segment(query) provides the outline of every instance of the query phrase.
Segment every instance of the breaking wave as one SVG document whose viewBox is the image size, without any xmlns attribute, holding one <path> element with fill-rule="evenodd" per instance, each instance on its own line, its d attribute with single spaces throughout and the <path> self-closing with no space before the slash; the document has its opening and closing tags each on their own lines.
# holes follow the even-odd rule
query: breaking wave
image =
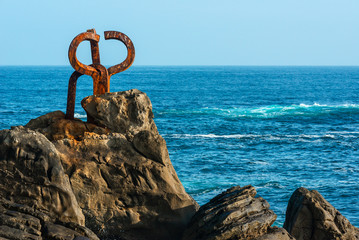
<svg viewBox="0 0 359 240">
<path fill-rule="evenodd" d="M 335 114 L 352 114 L 354 113 L 359 114 L 359 104 L 328 105 L 324 105 L 315 103 L 310 105 L 307 104 L 291 105 L 284 106 L 280 105 L 274 105 L 255 107 L 244 107 L 222 108 L 207 108 L 187 110 L 172 109 L 158 112 L 156 113 L 160 115 L 164 114 L 185 115 L 190 114 L 199 115 L 216 115 L 224 117 L 235 118 L 274 118 L 296 116 L 306 116 L 308 117 L 313 116 Z"/>
<path fill-rule="evenodd" d="M 185 139 L 253 139 L 270 141 L 274 141 L 278 140 L 283 141 L 283 140 L 292 141 L 305 141 L 322 140 L 326 139 L 328 140 L 332 139 L 345 138 L 353 138 L 357 139 L 359 136 L 359 132 L 328 132 L 324 134 L 310 134 L 288 135 L 283 135 L 277 134 L 279 135 L 269 134 L 260 135 L 254 134 L 233 134 L 227 135 L 205 134 L 168 134 L 162 135 L 166 138 Z"/>
<path fill-rule="evenodd" d="M 74 116 L 76 118 L 82 119 L 86 119 L 88 117 L 86 116 L 88 115 L 84 114 L 75 113 Z"/>
</svg>

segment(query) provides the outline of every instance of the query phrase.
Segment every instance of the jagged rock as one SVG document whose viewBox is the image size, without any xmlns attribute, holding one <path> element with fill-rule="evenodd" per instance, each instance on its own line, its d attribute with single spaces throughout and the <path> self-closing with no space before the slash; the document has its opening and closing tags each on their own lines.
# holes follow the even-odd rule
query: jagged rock
<svg viewBox="0 0 359 240">
<path fill-rule="evenodd" d="M 43 239 L 39 236 L 28 233 L 19 229 L 9 227 L 5 225 L 0 225 L 0 237 L 7 237 L 4 239 L 19 240 L 27 239 L 32 240 L 41 240 Z"/>
<path fill-rule="evenodd" d="M 77 238 L 78 233 L 72 230 L 60 225 L 52 223 L 46 223 L 44 229 L 44 236 L 49 239 L 64 240 L 73 240 L 76 236 Z"/>
<path fill-rule="evenodd" d="M 0 239 L 14 239 L 22 240 L 26 239 L 31 240 L 47 240 L 51 239 L 56 240 L 73 240 L 80 238 L 90 240 L 99 240 L 99 238 L 90 230 L 83 226 L 81 226 L 75 223 L 65 223 L 57 222 L 57 224 L 53 223 L 51 218 L 40 210 L 37 210 L 33 207 L 15 203 L 2 198 L 0 198 Z"/>
<path fill-rule="evenodd" d="M 65 119 L 65 114 L 60 111 L 55 111 L 44 115 L 32 120 L 24 127 L 34 130 L 43 134 L 51 141 L 56 140 L 60 140 L 66 138 L 72 139 L 81 140 L 86 132 L 94 132 L 100 134 L 104 134 L 109 133 L 108 129 L 100 127 L 90 123 L 86 123 L 78 119 L 72 120 Z"/>
<path fill-rule="evenodd" d="M 46 222 L 44 228 L 44 237 L 45 239 L 62 240 L 75 240 L 77 239 L 90 240 L 89 238 L 81 236 L 80 235 L 79 233 L 73 230 L 58 224 L 55 224 L 50 222 Z"/>
<path fill-rule="evenodd" d="M 152 236 L 148 239 L 175 239 L 183 230 L 190 218 L 196 212 L 196 203 L 185 191 L 178 178 L 169 160 L 168 153 L 154 160 L 137 151 L 131 142 L 128 142 L 124 135 L 117 133 L 108 135 L 86 134 L 81 142 L 75 140 L 65 139 L 57 142 L 56 146 L 62 154 L 62 158 L 66 171 L 69 175 L 73 190 L 86 217 L 86 224 L 101 237 L 118 236 L 124 237 L 134 233 L 134 239 L 146 239 L 146 236 Z M 163 151 L 155 148 L 152 152 Z M 152 145 L 147 147 L 151 149 Z"/>
<path fill-rule="evenodd" d="M 69 176 L 75 194 L 86 217 L 87 226 L 96 231 L 100 237 L 118 236 L 129 239 L 179 239 L 188 221 L 198 208 L 197 204 L 185 191 L 171 163 L 165 141 L 159 134 L 154 123 L 151 103 L 146 94 L 136 90 L 131 90 L 125 92 L 109 93 L 99 96 L 91 96 L 81 101 L 84 108 L 95 123 L 112 130 L 110 134 L 85 133 L 83 140 L 65 139 L 55 142 L 56 147 L 62 154 L 63 164 Z"/>
<path fill-rule="evenodd" d="M 57 219 L 63 222 L 74 222 L 84 226 L 84 216 L 81 209 L 78 204 L 70 184 L 68 176 L 65 173 L 61 161 L 60 156 L 54 145 L 43 134 L 21 127 L 17 127 L 11 130 L 0 130 L 0 197 L 25 205 L 33 206 L 37 209 L 41 209 L 47 213 L 52 219 Z"/>
<path fill-rule="evenodd" d="M 59 178 L 67 181 L 67 175 L 71 185 L 64 183 L 67 189 L 71 192 L 65 202 L 75 197 L 85 216 L 87 226 L 92 230 L 102 239 L 180 239 L 187 224 L 198 208 L 198 204 L 186 193 L 171 163 L 165 141 L 159 134 L 154 122 L 151 103 L 147 95 L 137 90 L 130 90 L 125 92 L 113 93 L 107 93 L 100 96 L 91 96 L 84 99 L 82 103 L 92 123 L 84 123 L 80 120 L 66 120 L 63 113 L 59 111 L 53 112 L 32 120 L 23 128 L 14 128 L 1 134 L 10 135 L 19 131 L 17 140 L 24 149 L 32 140 L 27 135 L 35 136 L 34 139 L 41 138 L 41 144 L 26 148 L 26 155 L 23 159 L 49 159 L 47 152 L 51 150 L 51 160 L 62 164 Z M 38 173 L 32 167 L 35 163 L 26 167 L 28 177 L 43 179 L 42 172 Z M 47 161 L 38 161 L 39 168 L 47 168 Z M 76 222 L 69 217 L 74 215 L 68 214 L 67 221 L 63 217 L 59 220 L 63 222 Z M 41 198 L 42 194 L 38 191 L 33 193 L 34 198 Z M 9 145 L 9 149 L 16 149 L 16 145 L 13 140 Z M 50 197 L 49 202 L 57 207 L 56 199 Z M 52 213 L 53 208 L 49 205 L 42 208 Z M 16 159 L 16 155 L 14 150 L 11 157 Z M 10 182 L 3 189 L 9 189 Z M 18 178 L 14 178 L 11 182 L 16 182 Z M 64 210 L 55 212 L 63 214 Z M 28 199 L 21 203 L 29 203 Z M 70 232 L 70 237 L 76 236 Z M 54 229 L 49 226 L 45 229 Z M 39 188 L 44 187 L 39 183 Z"/>
<path fill-rule="evenodd" d="M 284 228 L 272 227 L 270 228 L 269 228 L 267 233 L 266 234 L 254 239 L 255 240 L 295 240 L 295 238 L 288 233 Z"/>
<path fill-rule="evenodd" d="M 249 185 L 242 188 L 238 186 L 231 188 L 217 196 L 201 207 L 191 220 L 183 236 L 182 240 L 197 240 L 201 239 L 205 240 L 254 239 L 269 240 L 273 236 L 281 236 L 283 240 L 292 239 L 284 229 L 276 230 L 269 227 L 274 223 L 276 216 L 273 211 L 269 209 L 269 205 L 267 201 L 260 197 L 256 198 L 256 189 Z M 267 233 L 272 235 L 264 237 Z"/>
<path fill-rule="evenodd" d="M 355 240 L 359 239 L 359 230 L 355 227 L 328 202 L 315 190 L 310 191 L 305 188 L 299 188 L 294 192 L 289 201 L 286 214 L 286 219 L 283 227 L 298 240 L 334 240 L 338 239 L 343 240 Z"/>
<path fill-rule="evenodd" d="M 123 133 L 128 137 L 131 138 L 139 132 L 145 130 L 155 133 L 157 133 L 157 128 L 153 120 L 152 105 L 150 100 L 146 94 L 136 89 L 126 91 L 122 92 L 105 93 L 105 94 L 98 96 L 90 96 L 83 99 L 81 103 L 87 114 L 88 119 L 89 121 L 101 126 L 105 126 L 114 132 Z"/>
<path fill-rule="evenodd" d="M 155 134 L 151 132 L 147 131 L 142 131 L 135 135 L 135 136 L 133 140 L 133 144 L 136 150 L 148 158 L 153 160 L 164 165 L 170 165 L 168 152 L 167 149 L 165 140 L 158 134 Z"/>
</svg>

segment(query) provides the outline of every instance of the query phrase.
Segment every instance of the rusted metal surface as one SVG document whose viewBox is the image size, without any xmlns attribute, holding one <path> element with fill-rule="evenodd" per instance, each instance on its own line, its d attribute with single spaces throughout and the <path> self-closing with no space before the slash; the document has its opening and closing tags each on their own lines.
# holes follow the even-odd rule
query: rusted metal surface
<svg viewBox="0 0 359 240">
<path fill-rule="evenodd" d="M 113 75 L 126 70 L 132 65 L 135 57 L 135 51 L 134 46 L 129 37 L 122 33 L 117 31 L 105 31 L 105 40 L 112 39 L 116 39 L 124 43 L 127 49 L 127 58 L 121 63 L 107 68 L 100 64 L 100 60 L 99 47 L 98 43 L 100 39 L 100 36 L 96 34 L 95 29 L 91 29 L 76 36 L 71 42 L 68 53 L 70 63 L 75 70 L 75 71 L 71 76 L 69 81 L 66 116 L 66 119 L 74 119 L 74 114 L 77 79 L 83 75 L 88 75 L 92 77 L 93 81 L 93 95 L 99 95 L 110 91 L 110 77 Z M 82 63 L 77 59 L 76 52 L 79 44 L 84 41 L 90 41 L 91 48 L 92 64 L 88 65 Z"/>
<path fill-rule="evenodd" d="M 105 38 L 106 40 L 111 39 L 116 39 L 122 42 L 126 45 L 127 49 L 127 56 L 125 60 L 121 63 L 114 66 L 108 68 L 108 72 L 110 77 L 115 74 L 124 71 L 130 67 L 134 60 L 135 56 L 135 51 L 134 46 L 130 38 L 124 34 L 120 32 L 114 31 L 106 31 L 104 32 Z"/>
<path fill-rule="evenodd" d="M 68 119 L 74 119 L 75 100 L 76 96 L 76 90 L 77 80 L 80 76 L 84 75 L 76 71 L 74 71 L 71 76 L 69 80 L 68 93 L 67 102 L 67 106 L 65 118 Z"/>
</svg>

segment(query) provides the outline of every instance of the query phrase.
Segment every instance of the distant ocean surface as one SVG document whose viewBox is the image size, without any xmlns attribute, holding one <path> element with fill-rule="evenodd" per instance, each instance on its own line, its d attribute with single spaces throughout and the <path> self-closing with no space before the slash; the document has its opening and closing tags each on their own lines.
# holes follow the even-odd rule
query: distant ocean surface
<svg viewBox="0 0 359 240">
<path fill-rule="evenodd" d="M 275 225 L 283 225 L 287 203 L 294 189 L 302 186 L 311 189 L 316 189 L 335 207 L 356 226 L 359 226 L 359 67 L 183 67 L 143 67 L 135 66 L 111 78 L 111 92 L 136 88 L 146 93 L 151 98 L 156 123 L 160 133 L 166 140 L 172 162 L 187 191 L 202 205 L 213 197 L 231 186 L 251 184 L 256 187 L 258 194 L 267 200 L 278 217 Z M 59 110 L 65 111 L 67 94 L 68 80 L 73 71 L 72 67 L 8 67 L 0 66 L 0 129 L 6 129 L 16 125 L 24 125 L 31 119 L 52 111 Z M 78 81 L 75 117 L 85 120 L 86 116 L 80 104 L 81 99 L 92 94 L 92 78 L 83 75 Z"/>
</svg>

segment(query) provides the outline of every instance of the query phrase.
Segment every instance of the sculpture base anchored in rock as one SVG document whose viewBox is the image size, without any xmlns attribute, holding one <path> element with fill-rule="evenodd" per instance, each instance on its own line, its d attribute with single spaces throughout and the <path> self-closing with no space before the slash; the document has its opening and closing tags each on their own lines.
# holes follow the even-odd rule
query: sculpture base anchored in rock
<svg viewBox="0 0 359 240">
<path fill-rule="evenodd" d="M 93 79 L 93 94 L 98 95 L 106 93 L 110 91 L 110 80 L 111 76 L 127 69 L 132 65 L 135 57 L 135 51 L 134 46 L 130 38 L 121 32 L 113 31 L 106 31 L 104 34 L 106 40 L 111 39 L 115 39 L 120 41 L 126 45 L 127 51 L 127 58 L 121 63 L 108 68 L 104 67 L 100 62 L 100 58 L 98 42 L 99 42 L 100 36 L 96 34 L 95 28 L 76 36 L 71 42 L 68 53 L 70 63 L 75 70 L 71 76 L 69 82 L 66 115 L 66 119 L 74 119 L 74 113 L 76 94 L 76 87 L 78 78 L 83 75 L 90 75 Z M 90 41 L 91 46 L 92 64 L 90 65 L 85 65 L 77 60 L 76 53 L 79 44 L 85 40 Z"/>
</svg>

